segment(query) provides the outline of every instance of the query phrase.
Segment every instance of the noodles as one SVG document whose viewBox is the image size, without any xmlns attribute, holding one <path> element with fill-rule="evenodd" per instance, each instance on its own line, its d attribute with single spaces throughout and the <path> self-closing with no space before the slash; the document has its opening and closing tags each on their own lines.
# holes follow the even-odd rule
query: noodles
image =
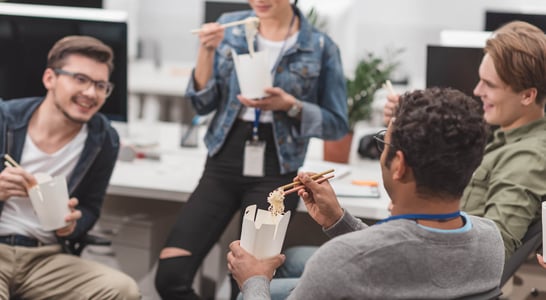
<svg viewBox="0 0 546 300">
<path fill-rule="evenodd" d="M 281 189 L 277 189 L 272 192 L 270 192 L 267 201 L 270 205 L 268 209 L 268 211 L 270 211 L 273 216 L 276 216 L 280 214 L 284 214 L 285 207 L 284 206 L 284 191 Z"/>
</svg>

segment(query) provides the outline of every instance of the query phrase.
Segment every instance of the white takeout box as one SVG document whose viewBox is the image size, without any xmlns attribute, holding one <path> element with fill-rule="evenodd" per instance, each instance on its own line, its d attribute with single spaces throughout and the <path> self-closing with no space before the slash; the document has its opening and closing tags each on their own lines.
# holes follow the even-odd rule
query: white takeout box
<svg viewBox="0 0 546 300">
<path fill-rule="evenodd" d="M 66 226 L 65 218 L 70 212 L 68 205 L 69 197 L 66 179 L 62 176 L 49 177 L 49 178 L 42 176 L 35 176 L 38 180 L 38 184 L 28 190 L 29 197 L 40 222 L 44 230 L 55 230 Z"/>
<path fill-rule="evenodd" d="M 232 55 L 242 97 L 243 96 L 250 99 L 259 99 L 267 96 L 263 89 L 272 86 L 272 77 L 270 71 L 268 55 L 268 51 L 260 51 L 256 52 L 252 55 L 248 54 L 244 54 L 238 55 L 236 52 L 232 50 Z"/>
<path fill-rule="evenodd" d="M 271 257 L 280 253 L 284 240 L 290 218 L 290 210 L 282 215 L 273 216 L 270 211 L 258 209 L 256 205 L 250 205 L 245 210 L 245 214 L 243 219 L 240 243 L 244 249 L 259 259 Z"/>
</svg>

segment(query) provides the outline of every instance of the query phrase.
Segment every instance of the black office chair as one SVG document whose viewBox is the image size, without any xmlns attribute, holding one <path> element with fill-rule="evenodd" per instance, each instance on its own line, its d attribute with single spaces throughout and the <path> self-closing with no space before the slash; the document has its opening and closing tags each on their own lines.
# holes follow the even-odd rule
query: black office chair
<svg viewBox="0 0 546 300">
<path fill-rule="evenodd" d="M 501 279 L 500 285 L 501 289 L 507 281 L 512 277 L 522 264 L 526 261 L 530 254 L 535 253 L 539 248 L 542 244 L 542 222 L 538 221 L 530 226 L 528 230 L 522 240 L 522 244 L 507 261 L 506 261 Z"/>
<path fill-rule="evenodd" d="M 67 240 L 63 240 L 62 243 L 64 251 L 71 254 L 75 255 L 80 256 L 82 252 L 87 245 L 106 246 L 111 246 L 111 240 L 98 236 L 91 234 L 87 234 L 80 239 L 75 241 Z"/>
</svg>

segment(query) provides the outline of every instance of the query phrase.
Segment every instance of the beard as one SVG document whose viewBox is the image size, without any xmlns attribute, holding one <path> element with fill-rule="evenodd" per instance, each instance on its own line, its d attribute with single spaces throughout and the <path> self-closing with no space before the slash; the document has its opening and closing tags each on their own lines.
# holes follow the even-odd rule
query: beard
<svg viewBox="0 0 546 300">
<path fill-rule="evenodd" d="M 82 125 L 88 122 L 89 120 L 90 119 L 81 118 L 77 118 L 69 114 L 67 110 L 66 110 L 56 101 L 55 100 L 55 105 L 58 110 L 70 121 L 79 125 Z M 75 98 L 75 96 L 74 96 L 70 99 L 72 103 L 77 103 L 77 101 Z"/>
</svg>

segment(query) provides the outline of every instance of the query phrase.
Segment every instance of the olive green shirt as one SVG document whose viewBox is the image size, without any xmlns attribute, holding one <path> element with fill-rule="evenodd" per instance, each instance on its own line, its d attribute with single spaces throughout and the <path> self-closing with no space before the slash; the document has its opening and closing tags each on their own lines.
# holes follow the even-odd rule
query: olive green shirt
<svg viewBox="0 0 546 300">
<path fill-rule="evenodd" d="M 474 173 L 469 184 L 464 191 L 461 203 L 461 209 L 469 214 L 487 218 L 495 222 L 501 233 L 505 247 L 505 259 L 508 259 L 521 244 L 521 240 L 525 234 L 530 224 L 541 218 L 541 201 L 546 200 L 546 117 L 509 131 L 496 130 L 494 134 L 494 140 L 486 146 L 483 161 Z"/>
</svg>

